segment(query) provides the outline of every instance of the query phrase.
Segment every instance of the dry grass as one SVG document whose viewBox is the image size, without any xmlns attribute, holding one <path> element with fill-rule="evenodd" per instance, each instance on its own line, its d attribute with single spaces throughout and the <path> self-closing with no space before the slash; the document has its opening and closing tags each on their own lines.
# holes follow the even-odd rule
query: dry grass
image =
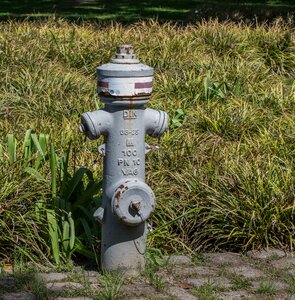
<svg viewBox="0 0 295 300">
<path fill-rule="evenodd" d="M 141 61 L 155 67 L 154 92 L 149 106 L 167 111 L 170 117 L 170 128 L 161 141 L 163 148 L 148 155 L 147 161 L 148 181 L 157 195 L 157 209 L 151 221 L 155 229 L 149 236 L 149 245 L 160 247 L 166 251 L 184 251 L 223 249 L 241 250 L 271 245 L 287 248 L 294 248 L 294 169 L 295 39 L 294 28 L 287 22 L 279 20 L 270 26 L 251 26 L 240 24 L 210 22 L 181 27 L 168 23 L 160 25 L 153 21 L 139 23 L 125 27 L 118 24 L 103 28 L 91 23 L 76 25 L 60 19 L 50 19 L 45 22 L 0 22 L 0 141 L 4 148 L 0 168 L 0 205 L 8 203 L 0 213 L 4 219 L 14 211 L 21 201 L 28 203 L 21 214 L 30 216 L 36 200 L 46 195 L 34 180 L 13 165 L 8 165 L 5 140 L 7 133 L 12 133 L 21 141 L 27 128 L 33 128 L 36 132 L 49 134 L 58 153 L 62 154 L 71 140 L 73 147 L 71 167 L 84 166 L 93 170 L 96 177 L 101 178 L 102 160 L 95 149 L 102 141 L 92 142 L 86 141 L 77 131 L 80 113 L 99 107 L 95 87 L 95 67 L 111 59 L 117 45 L 123 43 L 132 43 Z M 9 246 L 3 245 L 0 234 L 1 255 L 7 255 Z M 33 233 L 34 217 L 26 219 Z M 29 182 L 32 187 L 23 188 L 23 181 Z M 96 165 L 91 164 L 95 160 L 99 160 Z M 49 167 L 43 166 L 48 173 Z"/>
</svg>

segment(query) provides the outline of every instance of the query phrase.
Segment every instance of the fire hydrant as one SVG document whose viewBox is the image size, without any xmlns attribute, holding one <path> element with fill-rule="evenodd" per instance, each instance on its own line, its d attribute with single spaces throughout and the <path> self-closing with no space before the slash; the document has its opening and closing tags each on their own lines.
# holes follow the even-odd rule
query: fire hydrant
<svg viewBox="0 0 295 300">
<path fill-rule="evenodd" d="M 110 63 L 102 65 L 97 68 L 98 91 L 100 99 L 104 104 L 104 108 L 95 111 L 82 113 L 80 131 L 84 132 L 89 139 L 94 140 L 103 134 L 105 143 L 98 148 L 99 152 L 104 155 L 103 168 L 103 197 L 101 206 L 95 211 L 94 216 L 102 225 L 101 252 L 101 266 L 104 271 L 121 271 L 125 273 L 137 273 L 143 270 L 145 266 L 145 260 L 147 225 L 146 221 L 155 208 L 155 196 L 152 190 L 145 182 L 145 156 L 148 146 L 145 142 L 146 133 L 152 137 L 160 137 L 168 126 L 168 118 L 167 113 L 160 110 L 149 109 L 143 107 L 150 99 L 152 91 L 153 68 L 143 64 L 137 59 L 132 46 L 128 45 L 123 45 L 118 47 L 117 53 Z"/>
</svg>

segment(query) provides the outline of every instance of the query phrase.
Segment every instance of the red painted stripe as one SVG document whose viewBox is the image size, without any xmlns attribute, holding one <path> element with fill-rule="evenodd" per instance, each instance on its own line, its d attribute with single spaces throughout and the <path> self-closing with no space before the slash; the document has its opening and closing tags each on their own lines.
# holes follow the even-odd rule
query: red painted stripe
<svg viewBox="0 0 295 300">
<path fill-rule="evenodd" d="M 152 88 L 152 82 L 139 82 L 135 83 L 135 89 L 148 88 Z"/>
<path fill-rule="evenodd" d="M 103 87 L 108 88 L 109 87 L 109 83 L 108 82 L 104 82 L 98 81 L 97 85 L 100 87 Z"/>
</svg>

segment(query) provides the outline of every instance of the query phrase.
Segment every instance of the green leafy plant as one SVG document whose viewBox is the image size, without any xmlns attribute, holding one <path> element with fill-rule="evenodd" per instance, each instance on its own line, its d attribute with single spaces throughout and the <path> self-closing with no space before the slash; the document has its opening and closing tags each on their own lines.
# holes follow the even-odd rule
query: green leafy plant
<svg viewBox="0 0 295 300">
<path fill-rule="evenodd" d="M 8 166 L 22 170 L 31 180 L 35 180 L 41 184 L 47 186 L 47 199 L 44 197 L 37 199 L 32 204 L 35 208 L 34 220 L 38 223 L 42 237 L 39 235 L 39 242 L 42 243 L 49 237 L 51 251 L 54 262 L 58 265 L 69 262 L 72 256 L 75 251 L 92 258 L 96 257 L 93 251 L 95 246 L 93 236 L 99 236 L 99 228 L 92 215 L 93 211 L 99 204 L 99 200 L 95 196 L 101 187 L 101 183 L 94 180 L 92 173 L 87 168 L 79 168 L 72 176 L 69 171 L 70 151 L 70 145 L 60 158 L 55 151 L 53 143 L 49 144 L 49 136 L 44 134 L 36 135 L 31 129 L 26 132 L 21 151 L 16 138 L 11 134 L 7 135 L 7 144 L 1 147 L 2 151 L 2 158 Z M 42 174 L 45 170 L 50 170 L 50 177 Z M 24 247 L 18 247 L 18 251 L 26 251 Z M 84 184 L 85 175 L 87 179 Z M 32 259 L 29 253 L 25 252 Z M 39 245 L 34 245 L 37 249 Z"/>
<path fill-rule="evenodd" d="M 99 236 L 100 230 L 92 215 L 94 208 L 99 205 L 99 200 L 95 196 L 101 187 L 101 183 L 94 180 L 92 173 L 86 168 L 80 168 L 71 176 L 68 170 L 69 164 L 70 146 L 59 160 L 55 152 L 53 144 L 51 144 L 50 151 L 51 188 L 52 198 L 52 203 L 46 210 L 49 232 L 53 257 L 56 264 L 60 264 L 61 257 L 64 263 L 69 261 L 75 251 L 92 258 L 96 255 L 92 252 L 94 245 L 93 236 Z M 86 184 L 82 181 L 86 175 L 88 180 Z"/>
</svg>

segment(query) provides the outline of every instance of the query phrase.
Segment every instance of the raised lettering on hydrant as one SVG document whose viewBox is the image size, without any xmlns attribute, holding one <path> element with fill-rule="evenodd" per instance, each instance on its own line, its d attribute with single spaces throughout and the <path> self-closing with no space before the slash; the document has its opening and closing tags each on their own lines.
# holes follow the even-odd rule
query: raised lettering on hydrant
<svg viewBox="0 0 295 300">
<path fill-rule="evenodd" d="M 98 150 L 104 156 L 103 173 L 103 197 L 101 207 L 96 210 L 94 216 L 102 224 L 101 255 L 101 263 L 104 270 L 111 271 L 115 270 L 130 273 L 136 273 L 144 269 L 145 263 L 146 238 L 147 230 L 146 221 L 155 208 L 155 196 L 152 190 L 145 182 L 145 155 L 148 145 L 145 144 L 145 135 L 147 134 L 153 137 L 160 137 L 166 129 L 168 124 L 168 117 L 166 112 L 145 108 L 144 105 L 149 101 L 152 92 L 153 68 L 143 64 L 137 59 L 132 46 L 124 45 L 118 47 L 117 55 L 110 63 L 97 67 L 98 91 L 101 100 L 105 105 L 103 109 L 82 114 L 80 130 L 86 134 L 89 139 L 96 139 L 103 134 L 105 142 Z"/>
</svg>

